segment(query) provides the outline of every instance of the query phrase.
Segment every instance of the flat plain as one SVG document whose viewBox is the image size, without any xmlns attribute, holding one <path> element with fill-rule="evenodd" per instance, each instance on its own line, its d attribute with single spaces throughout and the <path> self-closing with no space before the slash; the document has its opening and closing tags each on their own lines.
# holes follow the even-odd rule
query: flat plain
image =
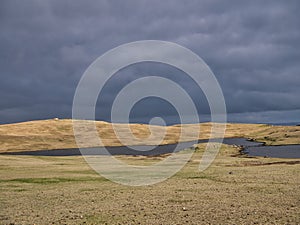
<svg viewBox="0 0 300 225">
<path fill-rule="evenodd" d="M 91 169 L 82 156 L 51 157 L 47 156 L 24 156 L 0 155 L 0 224 L 300 224 L 300 159 L 288 159 L 253 157 L 248 157 L 240 153 L 240 148 L 233 146 L 223 145 L 217 157 L 209 168 L 201 173 L 198 169 L 199 163 L 205 148 L 206 144 L 199 144 L 192 157 L 183 169 L 172 177 L 163 182 L 154 185 L 137 187 L 120 185 L 107 180 Z M 54 121 L 50 120 L 0 126 L 1 152 L 29 150 L 52 149 L 74 147 L 75 142 L 72 133 L 71 121 L 67 120 Z M 300 144 L 300 127 L 274 127 L 269 125 L 235 124 L 228 124 L 227 128 L 226 137 L 248 137 L 271 144 Z M 168 155 L 154 157 L 136 156 L 117 156 L 118 159 L 133 165 L 148 165 L 158 162 Z M 172 143 L 177 134 L 177 125 L 169 128 L 165 143 Z M 100 128 L 104 124 L 109 131 L 111 125 L 107 123 L 99 122 L 99 131 L 107 135 L 107 141 L 117 144 L 116 140 L 109 136 L 110 132 Z M 136 135 L 147 135 L 147 128 L 143 125 L 131 125 Z M 206 138 L 206 133 L 210 128 L 210 124 L 202 124 L 203 138 Z M 187 125 L 192 132 L 200 125 Z"/>
</svg>

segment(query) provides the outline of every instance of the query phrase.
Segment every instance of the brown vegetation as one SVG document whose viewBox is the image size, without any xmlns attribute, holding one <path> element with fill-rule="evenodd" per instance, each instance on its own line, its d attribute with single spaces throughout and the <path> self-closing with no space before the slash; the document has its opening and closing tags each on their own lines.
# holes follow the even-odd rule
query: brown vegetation
<svg viewBox="0 0 300 225">
<path fill-rule="evenodd" d="M 77 147 L 75 140 L 73 131 L 72 120 L 65 119 L 61 120 L 50 120 L 34 121 L 12 124 L 0 125 L 0 152 L 31 150 L 58 149 L 73 148 Z M 150 127 L 154 131 L 151 139 L 145 140 L 150 134 L 149 125 L 142 124 L 129 124 L 130 128 L 137 139 L 128 138 L 121 144 L 115 134 L 111 123 L 96 121 L 95 123 L 99 134 L 105 146 L 119 146 L 123 144 L 129 145 L 148 144 L 157 144 L 157 139 L 160 139 L 166 130 L 164 138 L 161 144 L 166 144 L 175 143 L 179 141 L 187 141 L 195 139 L 195 133 L 200 130 L 199 139 L 205 139 L 209 138 L 211 129 L 211 123 L 180 125 L 169 126 L 165 127 L 155 126 Z M 275 126 L 260 124 L 227 124 L 226 137 L 242 137 L 253 138 L 271 145 L 284 144 L 300 144 L 300 127 L 292 126 Z M 116 128 L 120 131 L 123 136 L 129 136 L 126 124 L 114 124 Z M 87 142 L 83 137 L 84 147 L 91 147 L 98 146 L 96 142 L 94 143 L 87 138 Z M 83 136 L 88 137 L 90 131 L 84 123 L 81 130 Z M 185 134 L 183 138 L 179 139 L 181 128 L 184 129 Z"/>
<path fill-rule="evenodd" d="M 224 144 L 218 156 L 210 167 L 203 172 L 198 171 L 199 162 L 206 144 L 200 144 L 196 152 L 185 168 L 166 181 L 150 186 L 135 187 L 119 185 L 107 180 L 94 172 L 81 156 L 59 157 L 16 156 L 0 155 L 0 224 L 144 224 L 299 224 L 300 175 L 299 171 L 300 167 L 299 160 L 262 158 L 232 157 L 232 155 L 237 155 L 239 149 Z M 136 157 L 118 156 L 119 159 L 130 164 L 146 165 L 159 161 L 162 157 Z"/>
</svg>

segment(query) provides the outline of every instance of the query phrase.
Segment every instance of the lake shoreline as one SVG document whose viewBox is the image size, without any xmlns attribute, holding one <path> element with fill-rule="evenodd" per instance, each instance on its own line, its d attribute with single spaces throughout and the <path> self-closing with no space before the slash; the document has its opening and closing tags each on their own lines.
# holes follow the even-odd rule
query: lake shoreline
<svg viewBox="0 0 300 225">
<path fill-rule="evenodd" d="M 188 148 L 192 148 L 194 144 L 208 143 L 209 139 L 201 139 L 196 141 L 182 142 L 174 144 L 170 144 L 154 146 L 152 145 L 130 146 L 118 146 L 96 147 L 79 149 L 79 148 L 62 149 L 44 150 L 29 151 L 15 152 L 8 152 L 0 153 L 2 155 L 20 155 L 43 156 L 68 156 L 91 155 L 120 155 L 143 156 L 157 156 L 171 153 L 181 151 Z M 266 145 L 266 143 L 257 141 L 251 138 L 240 138 L 242 137 L 235 138 L 229 137 L 231 138 L 218 139 L 214 139 L 209 142 L 220 142 L 222 139 L 222 143 L 242 148 L 239 151 L 240 155 L 245 155 L 249 157 L 261 157 L 284 158 L 300 158 L 300 144 L 282 145 Z M 279 147 L 288 149 L 286 151 L 278 152 L 274 155 L 270 149 Z M 292 153 L 288 152 L 290 148 L 294 149 Z M 263 149 L 267 152 L 258 152 Z M 152 147 L 154 148 L 152 150 L 148 150 L 148 149 Z"/>
</svg>

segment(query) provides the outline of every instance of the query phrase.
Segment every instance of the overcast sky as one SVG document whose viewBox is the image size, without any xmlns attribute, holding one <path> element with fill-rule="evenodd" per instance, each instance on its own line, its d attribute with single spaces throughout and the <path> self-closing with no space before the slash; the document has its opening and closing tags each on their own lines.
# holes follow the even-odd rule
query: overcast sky
<svg viewBox="0 0 300 225">
<path fill-rule="evenodd" d="M 129 1 L 73 1 L 60 0 L 26 1 L 0 0 L 0 6 L 0 123 L 9 123 L 28 120 L 43 119 L 56 117 L 63 118 L 71 118 L 73 97 L 77 85 L 84 71 L 96 58 L 112 48 L 128 42 L 151 39 L 175 42 L 190 49 L 203 58 L 213 71 L 219 82 L 224 94 L 230 121 L 241 122 L 266 122 L 270 123 L 291 122 L 300 122 L 300 15 L 300 0 L 280 1 L 273 0 L 267 1 L 216 1 L 212 0 L 202 1 Z M 209 111 L 205 106 L 205 99 L 190 80 L 180 75 L 181 72 L 168 66 L 151 63 L 131 66 L 117 73 L 107 85 L 104 94 L 105 100 L 98 100 L 96 119 L 109 120 L 111 103 L 122 86 L 139 77 L 140 74 L 163 74 L 167 77 L 172 75 L 177 82 L 186 89 L 198 106 L 200 117 L 207 120 Z M 133 110 L 132 122 L 147 122 L 151 116 L 163 116 L 169 119 L 168 123 L 176 122 L 176 111 L 167 103 L 157 99 L 147 99 Z"/>
</svg>

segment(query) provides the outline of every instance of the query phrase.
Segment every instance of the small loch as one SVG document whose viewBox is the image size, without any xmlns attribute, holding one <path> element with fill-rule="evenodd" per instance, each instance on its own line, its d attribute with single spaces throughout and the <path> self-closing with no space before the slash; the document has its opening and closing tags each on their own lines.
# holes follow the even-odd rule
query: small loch
<svg viewBox="0 0 300 225">
<path fill-rule="evenodd" d="M 2 153 L 0 154 L 19 155 L 48 156 L 72 156 L 81 155 L 81 150 L 86 155 L 141 155 L 148 156 L 159 155 L 163 154 L 172 153 L 177 146 L 177 151 L 192 147 L 196 143 L 206 143 L 209 141 L 207 140 L 201 140 L 188 142 L 184 142 L 176 144 L 153 146 L 153 149 L 149 150 L 149 146 L 128 146 L 106 147 L 107 148 L 100 147 L 88 148 L 79 150 L 78 148 L 70 149 L 41 150 L 35 151 L 12 152 L 6 153 Z M 221 142 L 225 144 L 232 145 L 240 146 L 243 148 L 242 152 L 250 156 L 280 158 L 300 158 L 300 145 L 292 145 L 270 146 L 266 146 L 264 143 L 252 141 L 245 138 L 224 138 L 223 140 L 219 139 L 215 139 L 211 141 L 217 142 Z"/>
</svg>

